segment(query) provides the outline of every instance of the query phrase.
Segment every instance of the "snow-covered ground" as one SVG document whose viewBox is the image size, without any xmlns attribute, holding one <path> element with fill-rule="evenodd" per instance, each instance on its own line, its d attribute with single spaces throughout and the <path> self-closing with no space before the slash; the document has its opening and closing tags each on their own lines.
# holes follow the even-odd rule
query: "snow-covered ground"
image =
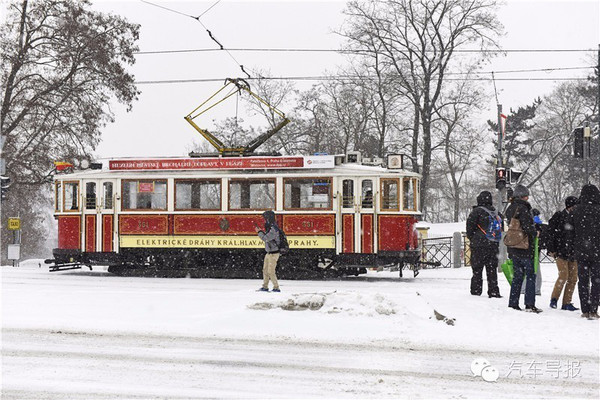
<svg viewBox="0 0 600 400">
<path fill-rule="evenodd" d="M 259 280 L 118 278 L 101 270 L 49 273 L 44 265 L 32 260 L 18 268 L 2 267 L 2 399 L 52 399 L 315 398 L 600 398 L 599 363 L 600 333 L 599 322 L 582 319 L 580 313 L 548 309 L 549 294 L 557 274 L 555 265 L 543 265 L 544 286 L 536 304 L 545 310 L 540 315 L 507 309 L 508 283 L 501 277 L 502 300 L 469 295 L 470 268 L 425 270 L 416 278 L 398 278 L 396 273 L 370 271 L 367 276 L 327 281 L 281 281 L 282 294 L 257 292 Z M 492 365 L 484 370 L 484 378 L 472 374 L 472 363 L 480 357 Z M 444 321 L 436 318 L 434 310 L 448 318 Z"/>
</svg>

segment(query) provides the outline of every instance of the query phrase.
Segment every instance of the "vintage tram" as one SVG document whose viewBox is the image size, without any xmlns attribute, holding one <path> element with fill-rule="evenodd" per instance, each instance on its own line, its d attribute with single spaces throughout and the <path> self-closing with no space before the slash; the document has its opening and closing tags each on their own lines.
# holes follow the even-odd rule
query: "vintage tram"
<svg viewBox="0 0 600 400">
<path fill-rule="evenodd" d="M 55 175 L 55 217 L 58 222 L 58 248 L 54 249 L 50 269 L 54 271 L 85 266 L 108 265 L 108 271 L 121 275 L 215 277 L 258 277 L 262 266 L 263 244 L 255 234 L 254 224 L 263 224 L 262 214 L 266 209 L 275 211 L 279 226 L 287 233 L 291 251 L 281 259 L 277 274 L 283 278 L 310 277 L 365 273 L 368 267 L 396 266 L 410 268 L 416 273 L 420 256 L 415 225 L 419 216 L 419 174 L 405 169 L 400 155 L 388 156 L 386 165 L 366 165 L 357 153 L 348 155 L 201 157 L 150 159 L 115 159 L 93 169 L 70 171 Z"/>
</svg>

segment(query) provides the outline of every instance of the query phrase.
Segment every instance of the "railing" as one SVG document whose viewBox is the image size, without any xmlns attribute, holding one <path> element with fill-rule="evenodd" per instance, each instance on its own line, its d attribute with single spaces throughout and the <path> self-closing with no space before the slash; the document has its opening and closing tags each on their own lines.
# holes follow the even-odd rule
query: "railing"
<svg viewBox="0 0 600 400">
<path fill-rule="evenodd" d="M 421 239 L 421 260 L 427 262 L 439 262 L 441 268 L 450 268 L 452 265 L 452 237 L 437 237 L 433 238 Z M 437 268 L 434 266 L 428 266 L 428 268 Z"/>
<path fill-rule="evenodd" d="M 471 257 L 471 253 L 469 241 L 464 232 L 462 238 L 462 252 L 461 257 L 463 261 L 463 266 L 470 266 L 471 262 L 470 257 Z M 555 259 L 548 255 L 546 250 L 540 250 L 540 263 L 554 263 Z"/>
</svg>

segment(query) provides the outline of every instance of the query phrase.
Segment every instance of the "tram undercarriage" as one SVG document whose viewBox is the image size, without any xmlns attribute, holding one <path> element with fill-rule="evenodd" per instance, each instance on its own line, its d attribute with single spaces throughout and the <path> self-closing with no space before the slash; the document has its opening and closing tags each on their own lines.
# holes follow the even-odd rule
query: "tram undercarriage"
<svg viewBox="0 0 600 400">
<path fill-rule="evenodd" d="M 244 279 L 262 278 L 262 267 L 264 251 L 257 249 L 204 249 L 200 250 L 182 249 L 137 249 L 122 249 L 120 253 L 110 252 L 83 253 L 77 250 L 66 251 L 61 249 L 54 249 L 54 259 L 45 260 L 50 266 L 50 271 L 58 271 L 105 265 L 109 266 L 108 271 L 119 276 L 216 278 L 240 278 Z M 416 250 L 385 252 L 378 254 L 365 254 L 357 253 L 336 255 L 334 249 L 307 249 L 293 251 L 280 257 L 276 274 L 281 279 L 319 279 L 361 275 L 366 273 L 368 268 L 398 270 L 401 277 L 404 269 L 411 269 L 416 277 L 420 267 L 420 253 Z"/>
</svg>

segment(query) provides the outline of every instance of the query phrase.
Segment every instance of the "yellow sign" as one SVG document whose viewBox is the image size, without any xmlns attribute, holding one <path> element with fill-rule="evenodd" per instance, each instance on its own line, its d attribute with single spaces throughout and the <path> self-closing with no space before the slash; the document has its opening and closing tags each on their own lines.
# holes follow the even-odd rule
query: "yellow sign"
<svg viewBox="0 0 600 400">
<path fill-rule="evenodd" d="M 133 236 L 120 236 L 120 247 L 129 248 L 264 248 L 264 242 L 256 236 L 146 236 L 137 235 Z M 287 238 L 291 249 L 335 248 L 335 236 L 292 236 Z"/>
<path fill-rule="evenodd" d="M 11 230 L 20 230 L 20 218 L 8 218 L 8 229 Z"/>
</svg>

